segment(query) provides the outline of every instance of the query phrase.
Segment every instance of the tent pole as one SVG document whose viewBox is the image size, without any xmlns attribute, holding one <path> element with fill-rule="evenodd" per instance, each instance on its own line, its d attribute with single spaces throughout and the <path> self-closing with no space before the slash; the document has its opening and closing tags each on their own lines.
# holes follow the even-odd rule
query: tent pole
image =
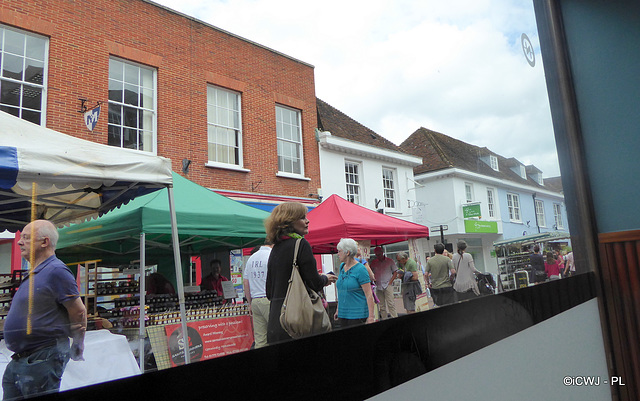
<svg viewBox="0 0 640 401">
<path fill-rule="evenodd" d="M 179 301 L 181 326 L 182 326 L 183 339 L 185 346 L 185 364 L 190 364 L 190 353 L 188 337 L 188 333 L 185 315 L 186 315 L 185 304 L 184 286 L 182 274 L 179 242 L 177 224 L 176 213 L 173 192 L 173 186 L 167 186 L 168 194 L 171 223 L 172 238 L 174 258 Z"/>
<path fill-rule="evenodd" d="M 140 264 L 139 271 L 140 269 L 139 289 L 140 303 L 139 326 L 139 364 L 141 373 L 144 373 L 144 368 L 145 332 L 145 320 L 146 312 L 145 307 L 146 303 L 145 294 L 146 283 L 145 285 L 146 278 L 145 276 L 146 256 L 145 241 L 146 237 L 144 232 L 140 232 Z"/>
</svg>

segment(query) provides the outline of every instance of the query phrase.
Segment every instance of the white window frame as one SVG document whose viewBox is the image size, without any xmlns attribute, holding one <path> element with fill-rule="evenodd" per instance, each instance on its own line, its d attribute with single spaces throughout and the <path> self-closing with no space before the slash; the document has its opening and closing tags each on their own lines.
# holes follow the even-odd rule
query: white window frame
<svg viewBox="0 0 640 401">
<path fill-rule="evenodd" d="M 562 209 L 561 204 L 555 203 L 553 204 L 554 216 L 555 224 L 557 229 L 561 229 L 564 228 L 563 220 L 562 215 Z"/>
<path fill-rule="evenodd" d="M 468 203 L 474 202 L 474 191 L 473 184 L 471 183 L 465 182 L 465 201 Z"/>
<path fill-rule="evenodd" d="M 509 214 L 510 221 L 520 223 L 522 222 L 521 217 L 520 204 L 519 195 L 514 193 L 507 193 L 507 203 Z"/>
<path fill-rule="evenodd" d="M 392 168 L 386 167 L 382 167 L 383 196 L 385 208 L 394 210 L 397 209 L 398 202 L 396 194 L 395 181 L 396 183 L 396 170 Z M 385 172 L 390 173 L 391 177 L 390 179 L 385 176 Z M 387 185 L 390 184 L 390 186 Z"/>
<path fill-rule="evenodd" d="M 108 122 L 109 130 L 113 127 L 120 127 L 120 145 L 117 147 L 123 147 L 124 130 L 128 127 L 140 131 L 150 131 L 150 142 L 151 149 L 140 149 L 139 136 L 136 142 L 136 148 L 128 148 L 135 150 L 148 152 L 153 154 L 157 154 L 157 68 L 150 67 L 145 65 L 128 60 L 115 57 L 109 57 L 109 88 L 112 85 L 122 84 L 123 90 L 128 85 L 135 87 L 140 91 L 138 101 L 141 101 L 140 97 L 144 97 L 141 93 L 149 93 L 151 90 L 151 108 L 147 106 L 127 104 L 125 99 L 120 98 L 120 101 L 109 99 L 108 106 L 109 121 Z M 141 83 L 139 78 L 138 84 L 127 83 L 126 73 L 123 73 L 122 80 L 116 79 L 112 74 L 111 61 L 122 63 L 126 71 L 127 65 L 138 68 L 138 76 L 140 79 L 142 70 L 150 71 L 152 74 L 150 85 L 146 87 Z M 136 126 L 126 126 L 125 115 L 123 111 L 125 107 L 132 109 L 137 110 L 137 122 Z M 151 125 L 150 129 L 141 129 L 140 112 L 145 113 L 148 119 L 147 123 Z M 112 122 L 112 111 L 117 108 L 121 109 L 118 115 L 120 119 L 119 123 Z M 143 138 L 143 147 L 149 142 Z M 107 136 L 110 140 L 110 131 Z M 112 147 L 117 145 L 110 144 Z"/>
<path fill-rule="evenodd" d="M 544 182 L 542 174 L 540 174 L 542 173 L 538 174 L 537 179 L 538 184 L 543 185 L 544 185 Z"/>
<path fill-rule="evenodd" d="M 0 24 L 0 88 L 4 85 L 17 85 L 19 89 L 20 93 L 17 100 L 18 104 L 0 103 L 0 110 L 26 120 L 43 126 L 46 125 L 46 111 L 47 97 L 49 38 L 20 29 L 15 28 Z M 20 59 L 22 75 L 20 79 L 4 75 L 6 64 L 10 58 L 16 59 Z M 29 80 L 25 80 L 25 75 L 28 70 L 27 66 L 42 64 L 42 82 L 33 82 Z M 23 47 L 16 52 L 12 52 L 9 45 L 7 45 L 7 41 L 13 41 L 6 36 L 13 34 L 24 35 Z M 40 100 L 39 109 L 26 107 L 25 104 L 25 98 L 33 97 L 30 94 L 36 93 L 40 91 Z M 29 41 L 34 39 L 43 41 L 43 51 L 41 55 L 36 56 L 33 52 L 33 46 L 29 46 Z"/>
<path fill-rule="evenodd" d="M 491 218 L 496 218 L 497 214 L 495 199 L 495 190 L 492 188 L 487 188 L 487 195 L 488 217 Z"/>
<path fill-rule="evenodd" d="M 520 175 L 523 179 L 527 179 L 526 170 L 525 166 L 524 165 L 520 165 L 520 170 L 519 168 L 520 174 Z"/>
<path fill-rule="evenodd" d="M 280 104 L 276 104 L 276 122 L 277 144 L 278 166 L 278 171 L 277 175 L 292 178 L 304 178 L 304 163 L 302 127 L 302 121 L 301 110 L 285 106 Z M 299 172 L 292 171 L 288 171 L 281 169 L 281 156 L 284 160 L 284 162 L 293 160 L 295 157 L 291 155 L 286 155 L 281 153 L 285 146 L 290 147 L 291 145 L 296 146 L 299 156 Z M 283 121 L 281 117 L 283 111 L 293 112 L 295 116 L 296 122 L 294 123 Z M 298 141 L 286 136 L 286 132 L 290 129 L 297 132 L 299 139 Z"/>
<path fill-rule="evenodd" d="M 490 167 L 495 171 L 499 171 L 498 159 L 496 156 L 492 155 L 490 155 Z"/>
<path fill-rule="evenodd" d="M 208 127 L 207 134 L 208 141 L 207 150 L 208 159 L 207 166 L 244 171 L 249 171 L 243 168 L 243 151 L 242 140 L 243 136 L 242 127 L 242 93 L 213 85 L 207 85 L 207 123 Z M 221 161 L 212 156 L 211 145 L 215 150 L 219 146 L 234 149 L 237 160 L 235 162 Z M 235 137 L 235 144 L 229 144 L 219 143 L 210 139 L 215 135 L 218 140 L 218 130 L 225 131 L 234 131 Z M 231 95 L 235 97 L 235 104 L 231 105 L 223 106 L 219 100 L 221 95 L 227 96 Z"/>
<path fill-rule="evenodd" d="M 544 207 L 544 202 L 541 200 L 536 199 L 535 202 L 536 221 L 538 227 L 546 227 L 546 223 Z"/>
<path fill-rule="evenodd" d="M 355 161 L 345 160 L 344 165 L 345 176 L 345 180 L 346 200 L 359 205 L 361 204 L 362 188 L 362 184 L 361 163 Z"/>
</svg>

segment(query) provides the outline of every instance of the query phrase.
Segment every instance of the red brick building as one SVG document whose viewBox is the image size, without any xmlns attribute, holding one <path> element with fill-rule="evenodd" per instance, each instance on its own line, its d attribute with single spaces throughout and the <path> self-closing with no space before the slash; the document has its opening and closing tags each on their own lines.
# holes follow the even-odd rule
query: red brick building
<svg viewBox="0 0 640 401">
<path fill-rule="evenodd" d="M 314 134 L 317 123 L 313 66 L 164 7 L 144 0 L 101 0 L 69 1 L 3 0 L 0 4 L 0 52 L 2 67 L 0 74 L 0 109 L 73 136 L 97 142 L 147 151 L 171 158 L 174 170 L 203 186 L 230 194 L 237 192 L 245 199 L 264 199 L 270 196 L 301 198 L 307 201 L 320 187 L 318 149 Z M 87 128 L 80 111 L 82 98 L 90 109 L 101 101 L 101 115 L 92 132 Z M 183 166 L 189 162 L 188 172 L 183 174 Z"/>
</svg>

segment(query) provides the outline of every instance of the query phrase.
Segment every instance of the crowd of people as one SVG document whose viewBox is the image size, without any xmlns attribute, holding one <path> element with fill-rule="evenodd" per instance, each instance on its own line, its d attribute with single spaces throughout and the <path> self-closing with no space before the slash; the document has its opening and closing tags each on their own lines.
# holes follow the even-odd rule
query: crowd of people
<svg viewBox="0 0 640 401">
<path fill-rule="evenodd" d="M 530 256 L 530 263 L 533 276 L 531 281 L 537 284 L 542 282 L 555 280 L 575 274 L 575 268 L 573 251 L 563 252 L 552 250 L 547 251 L 545 256 L 542 256 L 540 246 L 536 244 L 533 248 L 533 252 Z"/>
<path fill-rule="evenodd" d="M 442 243 L 434 246 L 434 256 L 428 258 L 423 272 L 416 262 L 404 252 L 396 253 L 395 261 L 386 256 L 382 247 L 375 247 L 373 259 L 362 258 L 356 241 L 350 238 L 342 238 L 337 245 L 337 256 L 340 262 L 337 273 L 319 274 L 311 245 L 305 238 L 309 231 L 306 205 L 287 201 L 277 206 L 265 221 L 266 237 L 264 245 L 255 248 L 245 267 L 243 281 L 252 321 L 256 348 L 291 339 L 280 323 L 281 309 L 288 290 L 294 258 L 301 277 L 307 288 L 322 293 L 325 287 L 335 283 L 337 291 L 337 304 L 333 318 L 336 327 L 344 328 L 398 317 L 394 293 L 394 282 L 400 278 L 403 307 L 408 315 L 416 311 L 416 299 L 424 292 L 419 278 L 422 273 L 435 306 L 442 306 L 481 295 L 477 279 L 478 271 L 464 241 L 458 241 L 456 253 L 450 254 Z M 55 256 L 57 231 L 51 222 L 39 219 L 26 226 L 18 243 L 23 257 L 29 260 L 34 267 L 17 291 L 5 322 L 4 335 L 7 347 L 15 353 L 4 374 L 3 383 L 4 395 L 19 397 L 57 390 L 68 359 L 82 360 L 84 338 L 87 322 L 86 309 L 80 297 L 73 273 Z M 548 252 L 543 257 L 537 244 L 529 258 L 536 282 L 555 280 L 575 273 L 573 253 Z M 201 287 L 223 293 L 222 283 L 229 280 L 221 274 L 221 261 L 216 259 L 210 262 L 211 273 L 202 279 Z M 147 284 L 147 294 L 176 293 L 173 285 L 158 273 L 149 276 Z M 37 367 L 29 363 L 35 358 L 44 363 L 39 366 L 54 374 L 40 375 Z M 34 296 L 28 294 L 28 285 L 33 280 L 37 289 Z"/>
</svg>

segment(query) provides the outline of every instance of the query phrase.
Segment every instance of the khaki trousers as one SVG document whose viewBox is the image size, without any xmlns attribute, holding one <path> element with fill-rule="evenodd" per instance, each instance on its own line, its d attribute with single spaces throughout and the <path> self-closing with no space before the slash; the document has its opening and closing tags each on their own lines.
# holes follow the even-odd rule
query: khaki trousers
<svg viewBox="0 0 640 401">
<path fill-rule="evenodd" d="M 387 319 L 388 315 L 391 315 L 391 317 L 397 317 L 397 314 L 393 292 L 393 286 L 389 285 L 386 289 L 376 288 L 376 295 L 380 301 L 380 310 L 381 320 Z"/>
<path fill-rule="evenodd" d="M 267 345 L 267 330 L 269 317 L 270 301 L 266 298 L 256 298 L 252 299 L 251 303 L 253 326 L 254 334 L 255 348 L 260 348 Z"/>
</svg>

